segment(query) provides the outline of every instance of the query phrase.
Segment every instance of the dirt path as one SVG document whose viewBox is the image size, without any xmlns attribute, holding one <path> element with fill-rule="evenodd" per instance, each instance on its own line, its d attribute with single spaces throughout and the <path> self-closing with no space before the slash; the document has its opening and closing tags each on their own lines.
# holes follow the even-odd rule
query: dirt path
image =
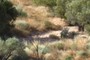
<svg viewBox="0 0 90 60">
<path fill-rule="evenodd" d="M 37 41 L 41 41 L 39 42 L 42 43 L 51 42 L 49 43 L 53 42 L 61 40 L 62 39 L 53 39 L 49 37 L 49 36 L 53 34 L 54 35 L 60 37 L 62 35 L 60 34 L 62 30 L 58 30 L 54 31 L 51 31 L 42 33 L 35 35 L 31 36 L 33 37 L 29 36 L 26 38 L 23 39 L 30 41 L 35 41 L 33 40 Z M 83 38 L 88 38 L 88 35 L 84 33 L 85 34 L 80 34 L 77 36 L 75 37 L 78 38 L 76 37 L 80 38 L 78 37 Z M 76 27 L 68 27 L 69 29 L 69 31 L 76 31 L 77 33 L 77 31 Z"/>
<path fill-rule="evenodd" d="M 58 31 L 53 31 L 41 33 L 37 35 L 38 34 L 31 36 L 26 37 L 28 38 L 22 38 L 20 39 L 26 40 L 31 42 L 35 41 L 39 41 L 41 43 L 50 42 L 54 42 L 59 40 L 61 39 L 53 39 L 49 37 L 51 34 L 55 35 L 59 37 L 60 37 L 60 34 L 61 30 L 56 30 Z"/>
</svg>

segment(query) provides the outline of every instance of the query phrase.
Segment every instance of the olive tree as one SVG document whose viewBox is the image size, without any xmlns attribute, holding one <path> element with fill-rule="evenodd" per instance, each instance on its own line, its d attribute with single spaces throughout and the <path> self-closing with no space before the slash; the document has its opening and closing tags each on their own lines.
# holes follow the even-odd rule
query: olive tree
<svg viewBox="0 0 90 60">
<path fill-rule="evenodd" d="M 55 8 L 54 7 L 55 15 L 62 18 L 65 18 L 65 15 L 64 17 L 66 10 L 66 4 L 67 0 L 56 0 L 56 4 L 57 4 Z"/>
<path fill-rule="evenodd" d="M 84 27 L 86 24 L 90 24 L 90 20 L 89 22 L 90 18 L 90 0 L 72 0 L 71 2 L 67 3 L 66 7 L 66 11 L 65 15 L 67 19 L 70 23 L 75 25 L 76 23 L 79 27 L 80 32 L 81 31 L 84 31 Z"/>
</svg>

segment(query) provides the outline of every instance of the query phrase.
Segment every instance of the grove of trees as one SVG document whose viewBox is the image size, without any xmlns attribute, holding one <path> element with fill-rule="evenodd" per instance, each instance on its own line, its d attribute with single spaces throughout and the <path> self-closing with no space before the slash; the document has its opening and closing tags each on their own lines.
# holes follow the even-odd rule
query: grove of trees
<svg viewBox="0 0 90 60">
<path fill-rule="evenodd" d="M 54 15 L 55 16 L 62 17 L 60 18 L 65 18 L 67 22 L 71 25 L 75 25 L 79 26 L 79 30 L 81 31 L 85 31 L 84 30 L 85 27 L 87 31 L 90 31 L 90 26 L 89 28 L 90 22 L 90 0 L 33 0 L 33 1 L 36 5 L 40 5 L 49 6 L 47 7 L 52 8 Z"/>
<path fill-rule="evenodd" d="M 49 7 L 52 11 L 54 15 L 55 16 L 63 18 L 65 18 L 67 22 L 71 25 L 75 25 L 79 26 L 79 30 L 82 31 L 84 31 L 85 28 L 87 31 L 90 31 L 90 26 L 89 28 L 90 24 L 90 20 L 89 22 L 90 18 L 90 0 L 32 0 L 35 5 L 41 5 Z M 10 30 L 13 28 L 14 28 L 14 24 L 13 23 L 16 19 L 18 17 L 19 13 L 12 3 L 13 2 L 11 2 L 8 0 L 0 0 L 0 35 L 4 40 L 4 37 L 9 36 L 11 36 Z"/>
<path fill-rule="evenodd" d="M 71 2 L 66 4 L 66 11 L 65 15 L 68 21 L 72 23 L 70 24 L 76 24 L 80 27 L 78 28 L 82 28 L 80 30 L 84 31 L 84 26 L 88 24 L 90 24 L 90 20 L 89 22 L 90 18 L 90 0 L 72 0 Z"/>
</svg>

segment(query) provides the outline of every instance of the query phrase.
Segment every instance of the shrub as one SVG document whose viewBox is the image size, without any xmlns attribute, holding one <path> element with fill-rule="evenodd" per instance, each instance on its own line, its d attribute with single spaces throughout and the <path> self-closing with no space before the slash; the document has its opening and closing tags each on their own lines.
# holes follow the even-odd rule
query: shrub
<svg viewBox="0 0 90 60">
<path fill-rule="evenodd" d="M 6 41 L 0 40 L 1 41 L 0 44 L 1 42 L 0 47 L 0 56 L 1 58 L 0 59 L 5 60 L 11 59 L 14 60 L 19 60 L 17 59 L 13 59 L 16 58 L 17 55 L 18 57 L 18 58 L 22 60 L 28 58 L 28 57 L 29 56 L 25 55 L 23 48 L 24 50 L 24 45 L 20 42 L 19 41 L 17 38 L 8 38 Z M 19 56 L 24 56 L 22 57 Z"/>
<path fill-rule="evenodd" d="M 86 48 L 89 49 L 90 49 L 90 41 L 88 44 L 87 42 Z"/>
<path fill-rule="evenodd" d="M 27 17 L 28 16 L 27 13 L 21 10 L 18 10 L 19 16 L 20 17 Z"/>
<path fill-rule="evenodd" d="M 66 28 L 62 30 L 61 34 L 61 38 L 67 38 L 68 30 L 68 28 Z"/>
<path fill-rule="evenodd" d="M 48 30 L 52 30 L 56 29 L 56 26 L 52 23 L 48 21 L 45 21 L 45 28 Z"/>
<path fill-rule="evenodd" d="M 66 16 L 67 20 L 72 24 L 76 25 L 77 24 L 79 26 L 79 28 L 82 28 L 83 31 L 86 24 L 90 24 L 89 21 L 90 20 L 90 17 L 89 16 L 90 16 L 90 8 L 89 8 L 90 1 L 89 0 L 86 0 L 84 1 L 84 0 L 80 0 L 78 1 L 78 0 L 73 0 L 72 1 L 66 4 L 66 13 L 65 13 L 65 16 Z M 80 26 L 81 26 L 81 27 Z M 83 28 L 82 27 L 83 27 Z"/>
<path fill-rule="evenodd" d="M 25 17 L 27 17 L 28 16 L 26 12 L 19 8 L 18 10 L 17 8 L 18 12 L 18 16 L 22 18 Z"/>
<path fill-rule="evenodd" d="M 65 18 L 66 6 L 66 1 L 68 0 L 56 0 L 56 4 L 57 4 L 54 8 L 54 12 L 56 16 L 63 18 Z"/>
<path fill-rule="evenodd" d="M 85 26 L 86 32 L 90 34 L 90 25 L 88 24 Z"/>
<path fill-rule="evenodd" d="M 74 39 L 75 35 L 78 35 L 74 32 L 68 32 L 68 38 L 70 38 Z"/>
<path fill-rule="evenodd" d="M 73 56 L 69 55 L 71 56 L 68 56 L 64 59 L 67 60 L 73 60 Z"/>
<path fill-rule="evenodd" d="M 39 45 L 41 44 L 37 42 L 33 42 L 33 44 L 31 48 L 32 51 L 33 49 L 33 52 L 37 52 L 39 54 L 45 54 L 49 52 L 50 51 L 48 47 L 49 46 L 43 45 Z"/>
<path fill-rule="evenodd" d="M 40 5 L 47 6 L 49 7 L 54 15 L 60 17 L 65 18 L 65 15 L 64 17 L 66 10 L 66 4 L 67 0 L 33 0 L 33 1 L 36 5 Z M 55 13 L 53 13 L 53 12 L 54 12 Z"/>
<path fill-rule="evenodd" d="M 44 54 L 51 52 L 50 51 L 50 49 L 46 46 L 40 45 L 38 49 L 39 53 Z"/>
<path fill-rule="evenodd" d="M 79 51 L 78 50 L 77 54 L 83 57 L 88 57 L 88 55 L 87 51 L 81 51 L 83 50 Z"/>
<path fill-rule="evenodd" d="M 16 27 L 22 30 L 26 30 L 29 29 L 30 25 L 25 21 L 23 21 L 19 20 L 21 21 L 16 21 L 15 23 Z"/>
<path fill-rule="evenodd" d="M 25 37 L 29 35 L 32 30 L 30 29 L 33 29 L 27 22 L 23 20 L 24 21 L 18 20 L 15 22 L 15 29 L 12 30 L 13 35 Z"/>
<path fill-rule="evenodd" d="M 64 44 L 62 43 L 57 43 L 56 45 L 59 50 L 64 49 Z"/>
<path fill-rule="evenodd" d="M 21 17 L 27 17 L 28 16 L 26 12 L 22 10 L 24 9 L 21 9 L 24 7 L 21 5 L 17 5 L 16 8 L 18 11 L 18 16 Z"/>
<path fill-rule="evenodd" d="M 74 42 L 70 47 L 70 49 L 77 50 L 77 46 Z"/>
<path fill-rule="evenodd" d="M 9 36 L 10 35 L 10 31 L 13 27 L 14 29 L 14 24 L 13 23 L 16 19 L 18 17 L 18 13 L 17 9 L 13 6 L 12 2 L 11 2 L 8 0 L 1 0 L 0 3 L 0 35 L 2 38 L 6 38 L 3 36 Z"/>
<path fill-rule="evenodd" d="M 56 5 L 56 0 L 31 0 L 37 5 L 42 5 L 52 7 Z"/>
</svg>

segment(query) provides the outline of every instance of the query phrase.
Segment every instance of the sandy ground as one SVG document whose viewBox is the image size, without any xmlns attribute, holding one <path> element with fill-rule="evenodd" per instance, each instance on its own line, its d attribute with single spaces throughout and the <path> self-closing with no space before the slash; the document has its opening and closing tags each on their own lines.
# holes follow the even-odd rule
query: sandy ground
<svg viewBox="0 0 90 60">
<path fill-rule="evenodd" d="M 33 42 L 34 41 L 39 41 L 41 43 L 49 43 L 62 40 L 61 38 L 59 39 L 53 39 L 49 37 L 51 34 L 55 35 L 59 37 L 61 36 L 60 32 L 61 34 L 61 30 L 56 30 L 58 31 L 51 31 L 38 34 L 37 35 L 29 36 L 26 38 L 23 39 Z M 75 37 L 75 39 L 80 38 L 86 39 L 90 36 L 89 35 L 85 33 L 81 33 Z M 67 28 L 71 29 L 72 32 L 72 29 L 76 28 L 74 27 L 69 27 Z M 74 31 L 74 30 L 73 29 L 73 31 Z"/>
<path fill-rule="evenodd" d="M 60 25 L 62 27 L 66 27 L 64 26 L 69 25 L 64 21 L 66 20 L 56 17 L 52 17 L 54 18 L 49 18 L 49 21 L 54 24 L 56 25 Z"/>
</svg>

